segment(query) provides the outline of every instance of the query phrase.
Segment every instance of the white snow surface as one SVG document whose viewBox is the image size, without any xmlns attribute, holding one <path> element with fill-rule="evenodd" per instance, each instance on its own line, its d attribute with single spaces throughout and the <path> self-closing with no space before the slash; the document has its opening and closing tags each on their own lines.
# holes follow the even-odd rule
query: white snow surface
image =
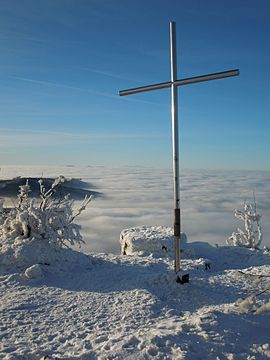
<svg viewBox="0 0 270 360">
<path fill-rule="evenodd" d="M 120 236 L 120 240 L 121 254 L 130 255 L 138 254 L 141 255 L 150 255 L 161 256 L 165 254 L 168 256 L 172 256 L 174 252 L 174 244 L 173 229 L 169 227 L 159 226 L 143 226 L 129 229 L 125 229 L 121 231 Z M 181 248 L 186 247 L 187 237 L 185 233 L 181 233 Z"/>
<path fill-rule="evenodd" d="M 269 300 L 270 256 L 256 250 L 233 247 L 214 247 L 206 243 L 200 242 L 185 245 L 194 251 L 182 254 L 181 268 L 190 274 L 190 283 L 182 285 L 176 283 L 172 259 L 168 257 L 146 256 L 126 256 L 103 254 L 86 254 L 65 249 L 55 254 L 48 244 L 43 246 L 43 256 L 40 256 L 40 248 L 33 242 L 20 254 L 29 255 L 31 261 L 20 260 L 19 253 L 12 263 L 2 263 L 0 277 L 1 310 L 0 336 L 1 340 L 0 349 L 1 358 L 22 360 L 35 359 L 175 359 L 270 359 L 270 323 Z M 158 235 L 161 240 L 163 229 L 165 238 L 172 229 L 144 227 L 136 229 L 137 233 L 147 233 L 149 238 Z M 206 263 L 210 264 L 210 269 L 205 267 Z M 130 233 L 134 233 L 134 229 L 130 229 Z M 128 228 L 124 233 L 128 235 Z"/>
</svg>

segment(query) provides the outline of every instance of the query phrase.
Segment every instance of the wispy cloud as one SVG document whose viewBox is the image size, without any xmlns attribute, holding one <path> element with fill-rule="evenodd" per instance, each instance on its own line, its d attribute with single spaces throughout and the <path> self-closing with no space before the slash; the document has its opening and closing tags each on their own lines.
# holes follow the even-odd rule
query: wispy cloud
<svg viewBox="0 0 270 360">
<path fill-rule="evenodd" d="M 137 83 L 141 83 L 141 81 L 139 80 L 135 80 L 134 78 L 130 78 L 123 76 L 110 72 L 102 70 L 95 69 L 91 68 L 83 68 L 83 69 L 93 73 L 99 74 L 108 77 L 116 79 L 125 80 Z"/>
<path fill-rule="evenodd" d="M 7 33 L 7 32 L 5 33 L 1 33 L 0 35 L 0 39 L 3 40 L 14 40 L 27 41 L 41 43 L 49 43 L 52 42 L 47 39 L 40 38 L 30 35 L 17 32 L 11 32 Z"/>
<path fill-rule="evenodd" d="M 44 145 L 47 146 L 51 144 L 88 144 L 95 143 L 98 141 L 106 141 L 110 140 L 112 141 L 122 139 L 131 139 L 154 138 L 160 138 L 164 137 L 164 134 L 158 133 L 144 134 L 146 133 L 118 133 L 92 132 L 74 133 L 55 131 L 25 129 L 24 129 L 14 129 L 0 128 L 0 149 L 21 146 L 27 147 L 40 146 Z"/>
<path fill-rule="evenodd" d="M 55 87 L 68 89 L 87 93 L 98 96 L 101 96 L 114 99 L 118 101 L 125 101 L 136 102 L 154 105 L 160 105 L 160 103 L 159 103 L 148 101 L 127 97 L 122 98 L 117 94 L 117 90 L 115 94 L 83 88 L 64 84 L 60 83 L 52 82 L 44 80 L 40 80 L 22 77 L 16 76 L 9 76 L 10 79 L 26 82 L 40 85 L 45 86 Z"/>
<path fill-rule="evenodd" d="M 96 91 L 94 90 L 64 84 L 60 83 L 52 82 L 43 80 L 39 80 L 35 79 L 27 78 L 15 76 L 9 76 L 9 78 L 16 80 L 32 83 L 40 85 L 64 88 L 78 91 L 83 92 L 89 93 L 95 95 L 104 96 L 116 99 L 118 99 L 118 96 L 109 93 Z"/>
</svg>

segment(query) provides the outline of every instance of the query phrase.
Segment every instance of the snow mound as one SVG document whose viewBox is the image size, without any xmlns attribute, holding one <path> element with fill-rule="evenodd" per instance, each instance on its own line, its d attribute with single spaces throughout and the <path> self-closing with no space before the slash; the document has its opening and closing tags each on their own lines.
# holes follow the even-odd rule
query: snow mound
<svg viewBox="0 0 270 360">
<path fill-rule="evenodd" d="M 181 259 L 201 260 L 200 264 L 204 266 L 206 270 L 210 270 L 221 271 L 225 269 L 258 266 L 266 264 L 270 264 L 270 257 L 268 253 L 259 250 L 234 246 L 213 246 L 208 243 L 199 241 L 188 243 L 186 234 L 182 232 L 180 244 Z M 120 234 L 121 255 L 152 256 L 157 258 L 162 257 L 174 258 L 174 242 L 173 229 L 170 227 L 156 226 L 143 226 L 123 230 Z"/>
<path fill-rule="evenodd" d="M 48 266 L 52 265 L 56 268 L 60 269 L 67 268 L 71 269 L 76 265 L 89 265 L 89 258 L 85 255 L 71 249 L 67 244 L 74 245 L 79 245 L 84 242 L 80 233 L 80 225 L 74 224 L 74 220 L 84 211 L 93 197 L 85 195 L 85 197 L 79 208 L 75 210 L 73 208 L 74 201 L 70 199 L 68 195 L 55 198 L 56 189 L 59 189 L 66 181 L 65 177 L 60 176 L 52 182 L 50 189 L 45 186 L 46 182 L 43 178 L 37 182 L 39 186 L 39 195 L 40 199 L 39 203 L 29 196 L 32 191 L 28 179 L 24 185 L 19 185 L 18 200 L 17 205 L 13 208 L 6 212 L 3 207 L 4 201 L 0 198 L 0 269 L 2 273 L 11 273 L 18 270 L 24 272 L 25 278 L 32 279 L 44 276 L 42 266 Z"/>
<path fill-rule="evenodd" d="M 268 302 L 264 304 L 256 310 L 256 314 L 261 314 L 265 312 L 270 312 L 270 299 Z"/>
<path fill-rule="evenodd" d="M 121 253 L 123 255 L 132 255 L 136 254 L 141 255 L 148 255 L 161 256 L 165 254 L 168 255 L 173 254 L 174 248 L 174 242 L 173 229 L 169 227 L 159 226 L 153 226 L 151 227 L 143 226 L 122 230 L 120 235 Z M 181 246 L 185 246 L 187 242 L 187 237 L 185 233 L 181 233 Z"/>
<path fill-rule="evenodd" d="M 26 269 L 24 274 L 26 278 L 31 279 L 33 279 L 43 277 L 44 273 L 43 272 L 42 266 L 40 264 L 36 264 Z"/>
<path fill-rule="evenodd" d="M 1 273 L 4 274 L 18 272 L 24 272 L 26 278 L 34 278 L 43 276 L 43 268 L 53 267 L 55 271 L 65 270 L 72 271 L 71 269 L 89 266 L 91 262 L 91 258 L 82 253 L 69 248 L 58 248 L 54 247 L 47 241 L 43 239 L 37 239 L 33 238 L 29 239 L 23 239 L 19 237 L 15 239 L 13 244 L 6 242 L 0 245 L 0 265 Z"/>
</svg>

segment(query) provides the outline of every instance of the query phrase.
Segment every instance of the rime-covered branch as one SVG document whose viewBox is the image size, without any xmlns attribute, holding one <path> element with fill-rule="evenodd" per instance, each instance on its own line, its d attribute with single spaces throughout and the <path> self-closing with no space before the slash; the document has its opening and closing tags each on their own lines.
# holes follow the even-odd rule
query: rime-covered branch
<svg viewBox="0 0 270 360">
<path fill-rule="evenodd" d="M 75 218 L 81 214 L 81 212 L 85 210 L 87 206 L 93 198 L 93 196 L 92 195 L 88 197 L 87 195 L 86 195 L 82 203 L 78 209 L 77 210 L 76 214 L 71 217 L 69 221 L 71 223 L 73 222 Z"/>
<path fill-rule="evenodd" d="M 57 187 L 66 181 L 65 177 L 63 176 L 59 176 L 53 183 L 50 189 L 47 192 L 46 190 L 42 179 L 39 180 L 40 190 L 40 196 L 42 200 L 40 204 L 40 209 L 44 210 L 46 207 L 49 199 L 55 192 Z"/>
<path fill-rule="evenodd" d="M 254 205 L 244 203 L 244 209 L 243 211 L 235 209 L 235 217 L 243 221 L 244 223 L 244 230 L 238 228 L 237 231 L 233 232 L 231 236 L 227 240 L 227 244 L 234 246 L 239 246 L 257 249 L 260 247 L 262 240 L 262 230 L 260 224 L 261 215 L 257 214 L 256 209 L 256 203 L 254 198 Z M 255 228 L 253 227 L 255 223 Z"/>
<path fill-rule="evenodd" d="M 12 209 L 5 218 L 1 215 L 0 228 L 0 237 L 2 241 L 13 241 L 18 238 L 23 239 L 42 239 L 57 247 L 67 246 L 67 243 L 80 245 L 84 242 L 80 233 L 80 225 L 73 223 L 74 219 L 84 211 L 91 200 L 92 196 L 86 197 L 74 215 L 73 206 L 73 202 L 68 195 L 55 200 L 53 196 L 56 190 L 65 180 L 62 175 L 55 180 L 50 188 L 46 190 L 44 184 L 43 179 L 39 179 L 40 193 L 40 203 L 36 205 L 34 200 L 30 198 L 31 190 L 27 180 L 26 184 L 19 187 L 18 201 L 18 205 Z M 0 211 L 3 207 L 3 201 L 0 201 Z"/>
</svg>

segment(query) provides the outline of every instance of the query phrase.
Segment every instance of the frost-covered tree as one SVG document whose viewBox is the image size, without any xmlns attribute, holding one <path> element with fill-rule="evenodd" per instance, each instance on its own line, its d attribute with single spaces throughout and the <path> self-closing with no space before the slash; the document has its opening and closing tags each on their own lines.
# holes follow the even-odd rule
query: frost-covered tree
<svg viewBox="0 0 270 360">
<path fill-rule="evenodd" d="M 64 176 L 59 176 L 53 183 L 51 187 L 46 191 L 43 180 L 39 180 L 40 190 L 40 201 L 35 200 L 30 197 L 31 190 L 27 180 L 25 185 L 19 186 L 18 200 L 18 204 L 7 213 L 4 212 L 3 205 L 3 200 L 0 201 L 0 244 L 23 240 L 24 241 L 36 239 L 40 239 L 46 241 L 55 248 L 60 248 L 69 244 L 73 245 L 75 244 L 80 245 L 84 242 L 80 233 L 80 225 L 74 223 L 74 219 L 84 210 L 91 200 L 92 196 L 88 197 L 86 196 L 80 207 L 75 212 L 73 209 L 73 202 L 68 195 L 56 200 L 53 196 L 57 189 L 65 180 Z"/>
<path fill-rule="evenodd" d="M 260 247 L 262 240 L 262 230 L 260 224 L 261 215 L 257 214 L 256 209 L 256 203 L 254 200 L 254 205 L 249 204 L 245 203 L 243 211 L 235 209 L 235 217 L 243 221 L 244 223 L 244 230 L 238 228 L 237 231 L 233 232 L 231 236 L 227 240 L 228 245 L 245 247 L 258 249 Z"/>
</svg>

